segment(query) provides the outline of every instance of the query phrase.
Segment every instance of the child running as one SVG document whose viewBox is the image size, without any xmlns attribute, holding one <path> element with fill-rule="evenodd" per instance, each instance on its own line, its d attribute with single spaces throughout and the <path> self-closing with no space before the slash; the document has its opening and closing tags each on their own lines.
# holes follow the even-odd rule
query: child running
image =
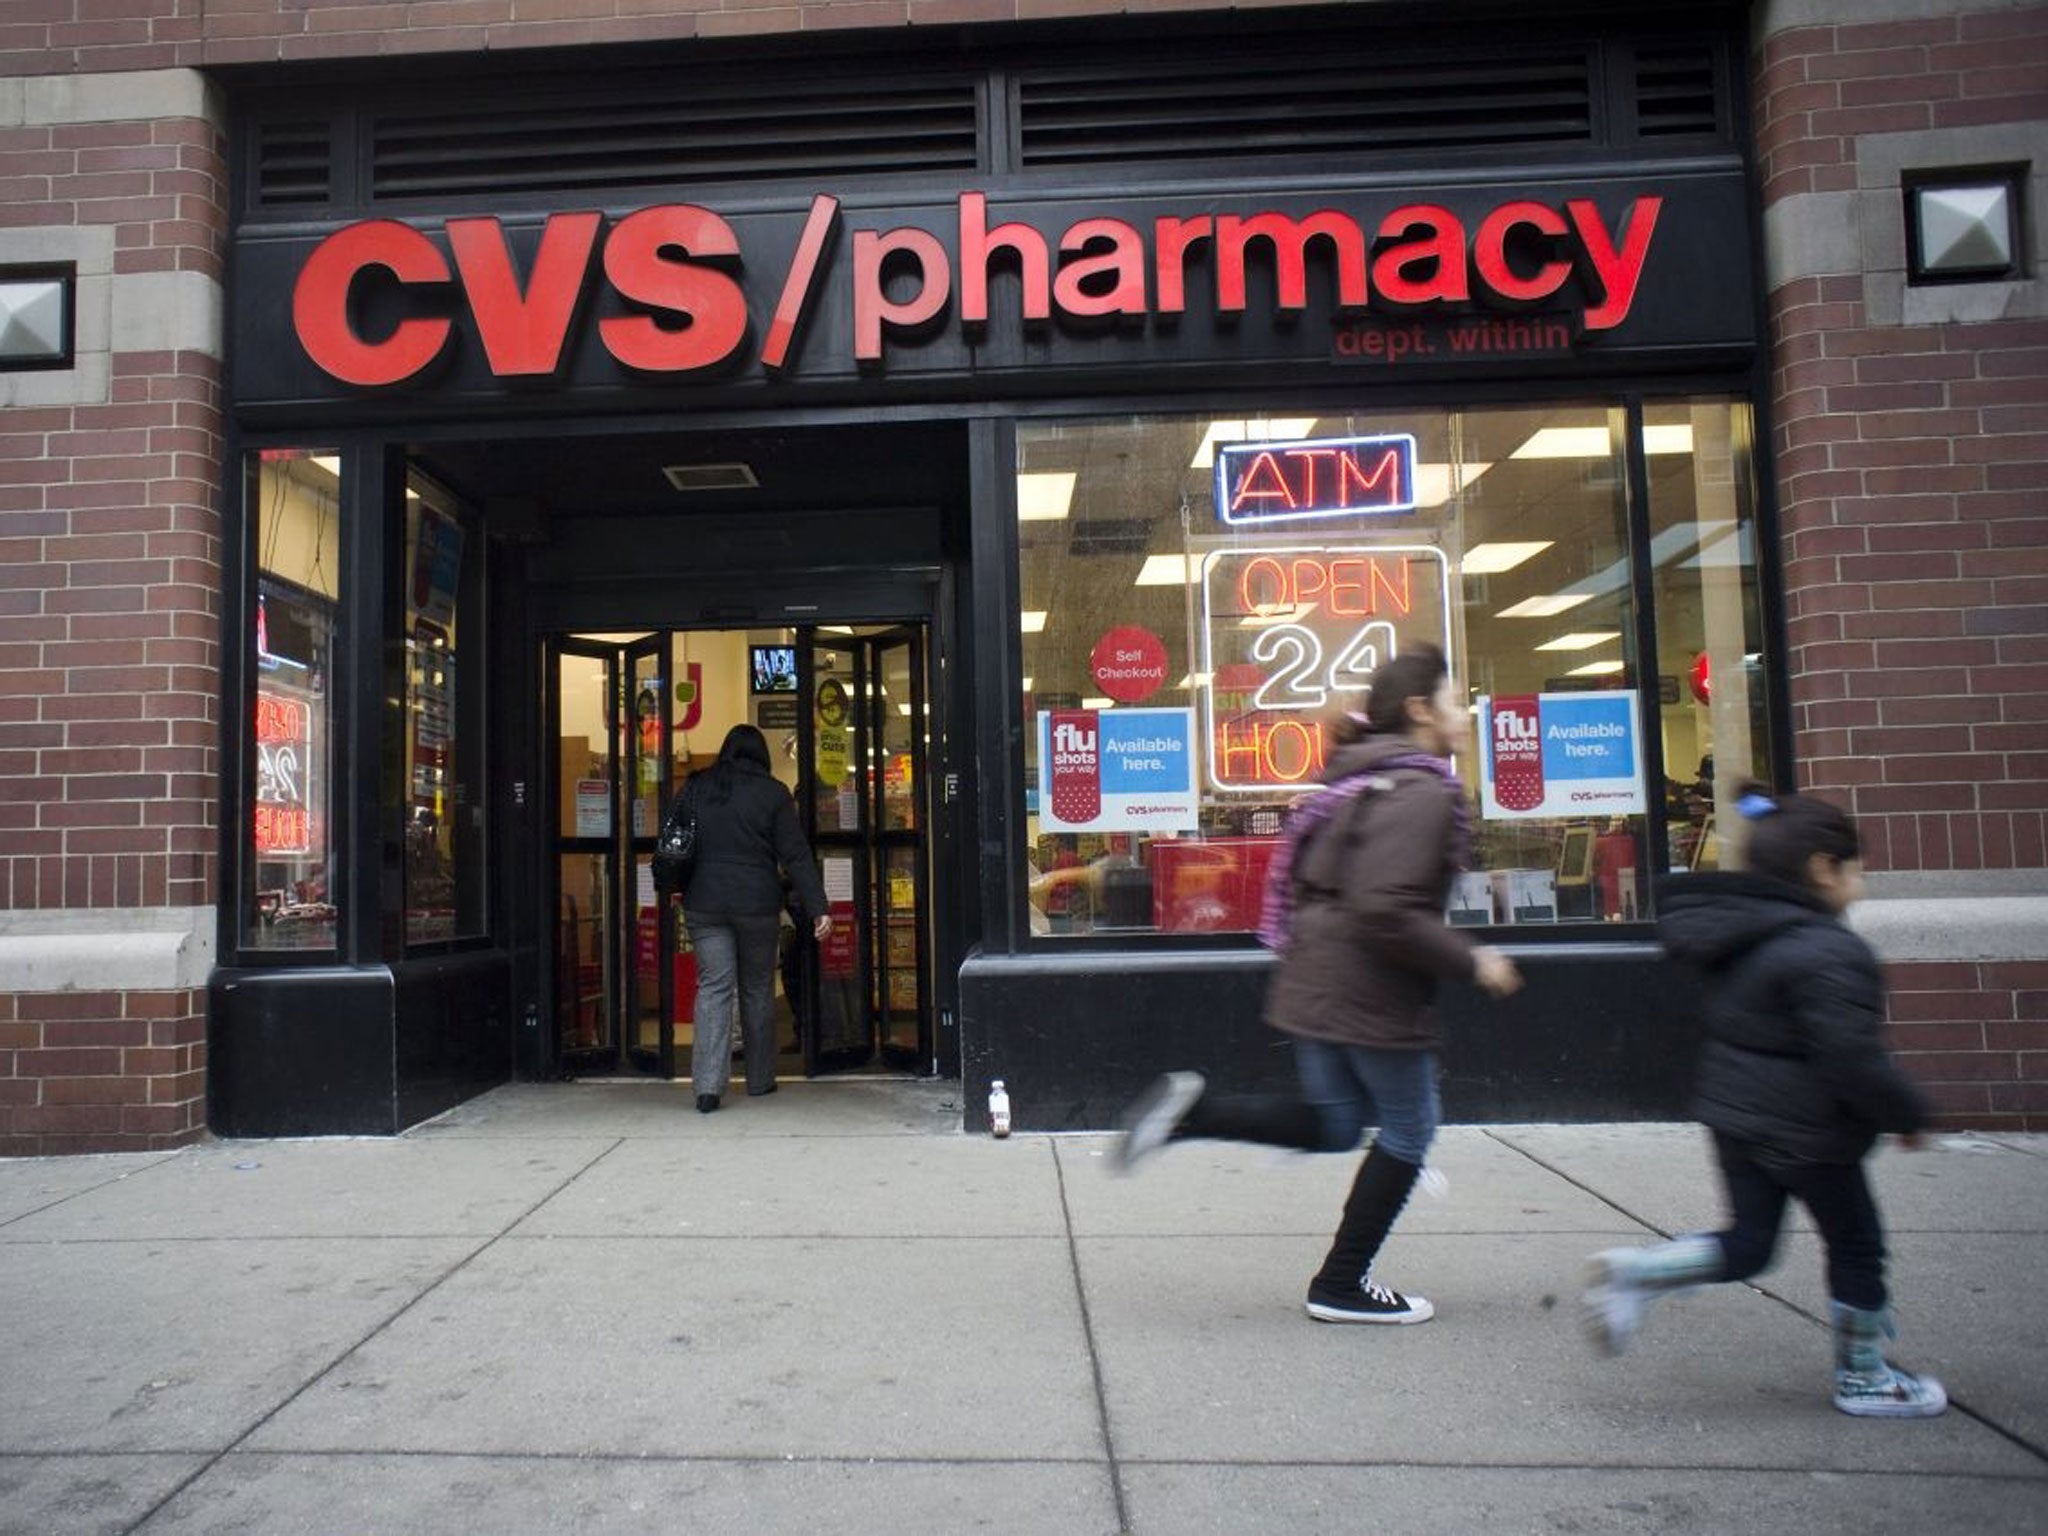
<svg viewBox="0 0 2048 1536">
<path fill-rule="evenodd" d="M 1886 1299 L 1884 1231 L 1861 1165 L 1880 1133 L 1895 1133 L 1907 1149 L 1919 1149 L 1927 1104 L 1883 1050 L 1884 994 L 1877 957 L 1840 917 L 1864 892 L 1858 835 L 1848 814 L 1824 801 L 1748 785 L 1737 803 L 1748 829 L 1745 872 L 1704 874 L 1676 879 L 1665 889 L 1658 931 L 1673 955 L 1703 976 L 1705 1029 L 1695 1107 L 1713 1137 L 1731 1218 L 1724 1230 L 1645 1247 L 1609 1250 L 1591 1259 L 1582 1315 L 1594 1346 L 1612 1355 L 1624 1350 L 1657 1295 L 1684 1286 L 1751 1278 L 1770 1264 L 1789 1195 L 1810 1210 L 1824 1242 L 1835 1346 L 1834 1404 L 1857 1416 L 1926 1417 L 1941 1414 L 1948 1401 L 1940 1383 L 1888 1364 L 1883 1343 L 1893 1332 Z"/>
<path fill-rule="evenodd" d="M 1451 757 L 1470 737 L 1469 717 L 1440 649 L 1423 643 L 1386 662 L 1373 673 L 1366 712 L 1338 722 L 1325 787 L 1291 814 L 1278 880 L 1293 897 L 1282 938 L 1272 917 L 1260 926 L 1281 951 L 1265 1010 L 1267 1023 L 1291 1037 L 1300 1094 L 1215 1093 L 1198 1073 L 1183 1071 L 1162 1076 L 1126 1109 L 1115 1165 L 1126 1171 L 1173 1140 L 1218 1138 L 1328 1152 L 1351 1152 L 1369 1122 L 1380 1129 L 1356 1175 L 1331 1246 L 1306 1292 L 1306 1312 L 1321 1323 L 1401 1324 L 1423 1323 L 1435 1314 L 1428 1298 L 1404 1294 L 1373 1277 L 1375 1258 L 1418 1179 L 1442 1116 L 1436 1078 L 1439 1027 L 1434 1002 L 1440 981 L 1468 981 L 1501 998 L 1520 987 L 1520 975 L 1508 957 L 1447 926 L 1444 911 L 1453 874 L 1468 860 L 1467 806 Z"/>
</svg>

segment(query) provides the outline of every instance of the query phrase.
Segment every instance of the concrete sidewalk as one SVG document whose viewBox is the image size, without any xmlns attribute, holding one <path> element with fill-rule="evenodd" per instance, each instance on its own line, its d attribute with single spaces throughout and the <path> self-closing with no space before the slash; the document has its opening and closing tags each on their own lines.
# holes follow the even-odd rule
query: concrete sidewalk
<svg viewBox="0 0 2048 1536">
<path fill-rule="evenodd" d="M 1170 1149 L 1128 1181 L 1107 1173 L 1108 1137 L 962 1136 L 956 1084 L 807 1083 L 698 1117 L 685 1084 L 516 1085 L 393 1140 L 219 1142 L 174 1153 L 0 1162 L 0 1529 L 9 1532 L 944 1532 L 1152 1533 L 1773 1531 L 2038 1533 L 2048 1521 L 2048 1138 L 1960 1136 L 1874 1164 L 1892 1241 L 1902 1363 L 1942 1376 L 1958 1406 L 1931 1423 L 1854 1421 L 1831 1410 L 1817 1243 L 1799 1226 L 1761 1290 L 1727 1285 L 1666 1303 L 1626 1360 L 1595 1361 L 1575 1325 L 1578 1266 L 1591 1249 L 1711 1223 L 1718 1204 L 1700 1132 L 1678 1125 L 1453 1127 L 1437 1148 L 1448 1192 L 1416 1197 L 1382 1260 L 1387 1279 L 1436 1301 L 1438 1320 L 1406 1329 L 1319 1326 L 1299 1306 L 1356 1162 L 1200 1143 Z"/>
</svg>

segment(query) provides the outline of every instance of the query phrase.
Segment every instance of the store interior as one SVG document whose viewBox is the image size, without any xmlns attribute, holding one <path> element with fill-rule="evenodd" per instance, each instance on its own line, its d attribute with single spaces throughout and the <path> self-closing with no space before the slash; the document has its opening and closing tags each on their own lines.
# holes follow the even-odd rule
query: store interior
<svg viewBox="0 0 2048 1536">
<path fill-rule="evenodd" d="M 1629 921 L 1649 915 L 1652 870 L 1712 866 L 1735 784 L 1767 773 L 1769 744 L 1744 411 L 1733 401 L 1706 399 L 1649 404 L 1642 413 L 1648 569 L 1643 580 L 1629 551 L 1626 413 L 1606 404 L 1253 417 L 1126 418 L 1020 427 L 1018 517 L 1026 719 L 1126 709 L 1192 710 L 1198 791 L 1193 821 L 1150 836 L 1143 827 L 1057 830 L 1034 792 L 1030 813 L 1032 927 L 1042 934 L 1238 930 L 1255 926 L 1261 876 L 1287 806 L 1321 775 L 1326 730 L 1339 711 L 1361 707 L 1371 665 L 1422 639 L 1442 645 L 1475 719 L 1474 746 L 1457 764 L 1474 800 L 1474 871 L 1453 896 L 1452 920 L 1476 924 Z M 1510 815 L 1482 797 L 1481 753 L 1495 700 L 1582 695 L 1590 702 L 1627 695 L 1636 746 L 1654 732 L 1663 773 L 1655 786 L 1639 751 L 1640 787 L 1618 815 Z M 1295 459 L 1318 464 L 1328 501 L 1337 445 L 1375 445 L 1406 438 L 1407 491 L 1398 510 L 1322 511 L 1300 481 L 1267 483 L 1284 516 L 1230 523 L 1217 508 L 1246 487 L 1217 468 L 1243 444 L 1296 445 Z M 1136 633 L 1157 646 L 1156 687 L 1138 697 L 1108 697 L 1101 670 L 1103 637 Z M 1641 596 L 1655 621 L 1655 665 L 1638 661 Z M 1027 732 L 1027 783 L 1038 789 L 1045 742 Z M 1668 834 L 1654 851 L 1647 799 L 1660 794 Z"/>
</svg>

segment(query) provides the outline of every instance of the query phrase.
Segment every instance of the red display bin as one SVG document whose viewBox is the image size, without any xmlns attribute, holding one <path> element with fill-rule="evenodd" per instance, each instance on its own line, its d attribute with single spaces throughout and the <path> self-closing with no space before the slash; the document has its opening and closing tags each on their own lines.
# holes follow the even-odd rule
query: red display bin
<svg viewBox="0 0 2048 1536">
<path fill-rule="evenodd" d="M 1266 873 L 1281 839 L 1237 837 L 1205 840 L 1158 839 L 1149 848 L 1153 880 L 1153 921 L 1158 930 L 1174 932 L 1254 931 L 1259 923 Z"/>
</svg>

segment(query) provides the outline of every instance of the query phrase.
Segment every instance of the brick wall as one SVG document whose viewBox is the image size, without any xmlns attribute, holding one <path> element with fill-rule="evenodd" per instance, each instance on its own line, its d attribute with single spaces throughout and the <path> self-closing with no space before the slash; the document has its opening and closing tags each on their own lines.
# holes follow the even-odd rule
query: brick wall
<svg viewBox="0 0 2048 1536">
<path fill-rule="evenodd" d="M 77 264 L 78 362 L 68 371 L 0 375 L 0 845 L 0 1152 L 160 1147 L 191 1139 L 204 1130 L 204 1001 L 181 964 L 137 968 L 120 958 L 128 935 L 168 915 L 195 927 L 216 903 L 221 556 L 218 295 L 227 226 L 224 145 L 198 76 L 166 72 L 18 82 L 0 100 L 0 261 L 67 260 Z M 180 116 L 157 111 L 169 99 L 185 103 Z"/>
<path fill-rule="evenodd" d="M 19 0 L 0 28 L 0 75 L 227 64 L 439 52 L 471 52 L 908 26 L 939 26 L 1114 14 L 1133 11 L 1233 9 L 1228 0 L 1180 0 L 1163 7 L 1118 0 L 677 0 L 238 0 Z"/>
<path fill-rule="evenodd" d="M 1861 260 L 1834 272 L 1804 270 L 1773 290 L 1774 403 L 1797 754 L 1807 784 L 1833 792 L 1859 816 L 1876 870 L 1998 870 L 2048 867 L 2048 586 L 2048 313 L 2039 312 L 2038 282 L 1999 286 L 2033 291 L 1973 317 L 1971 295 L 1948 289 L 1945 309 L 1906 290 L 1898 164 L 1968 165 L 2014 141 L 2002 124 L 2034 137 L 2048 117 L 2048 5 L 1868 24 L 1793 28 L 1767 38 L 1757 61 L 1758 137 L 1766 204 L 1810 221 L 1831 211 L 1854 222 Z"/>
<path fill-rule="evenodd" d="M 1771 277 L 1775 428 L 1797 756 L 1803 780 L 1858 814 L 1870 865 L 1916 893 L 1888 921 L 1893 932 L 1940 934 L 1889 966 L 1892 1047 L 1951 1127 L 2048 1129 L 2048 895 L 2019 898 L 2020 915 L 1988 892 L 2048 891 L 2048 381 L 2048 289 L 2041 280 L 1914 289 L 1905 284 L 1904 170 L 2032 162 L 2036 207 L 2048 181 L 2048 5 L 1888 5 L 1892 20 L 1770 28 L 1774 14 L 1811 13 L 1812 3 L 1767 4 L 1755 64 L 1757 131 Z M 1933 953 L 2006 958 L 1936 959 Z"/>
<path fill-rule="evenodd" d="M 1927 1089 L 1944 1124 L 2008 1131 L 2048 1131 L 2048 1029 L 2048 961 L 2019 962 L 1933 962 L 1888 965 L 1891 1023 L 1889 1043 L 1903 1068 Z"/>
<path fill-rule="evenodd" d="M 65 992 L 0 994 L 0 1156 L 167 1148 L 195 1138 L 205 1129 L 205 992 L 194 989 L 177 992 Z"/>
</svg>

